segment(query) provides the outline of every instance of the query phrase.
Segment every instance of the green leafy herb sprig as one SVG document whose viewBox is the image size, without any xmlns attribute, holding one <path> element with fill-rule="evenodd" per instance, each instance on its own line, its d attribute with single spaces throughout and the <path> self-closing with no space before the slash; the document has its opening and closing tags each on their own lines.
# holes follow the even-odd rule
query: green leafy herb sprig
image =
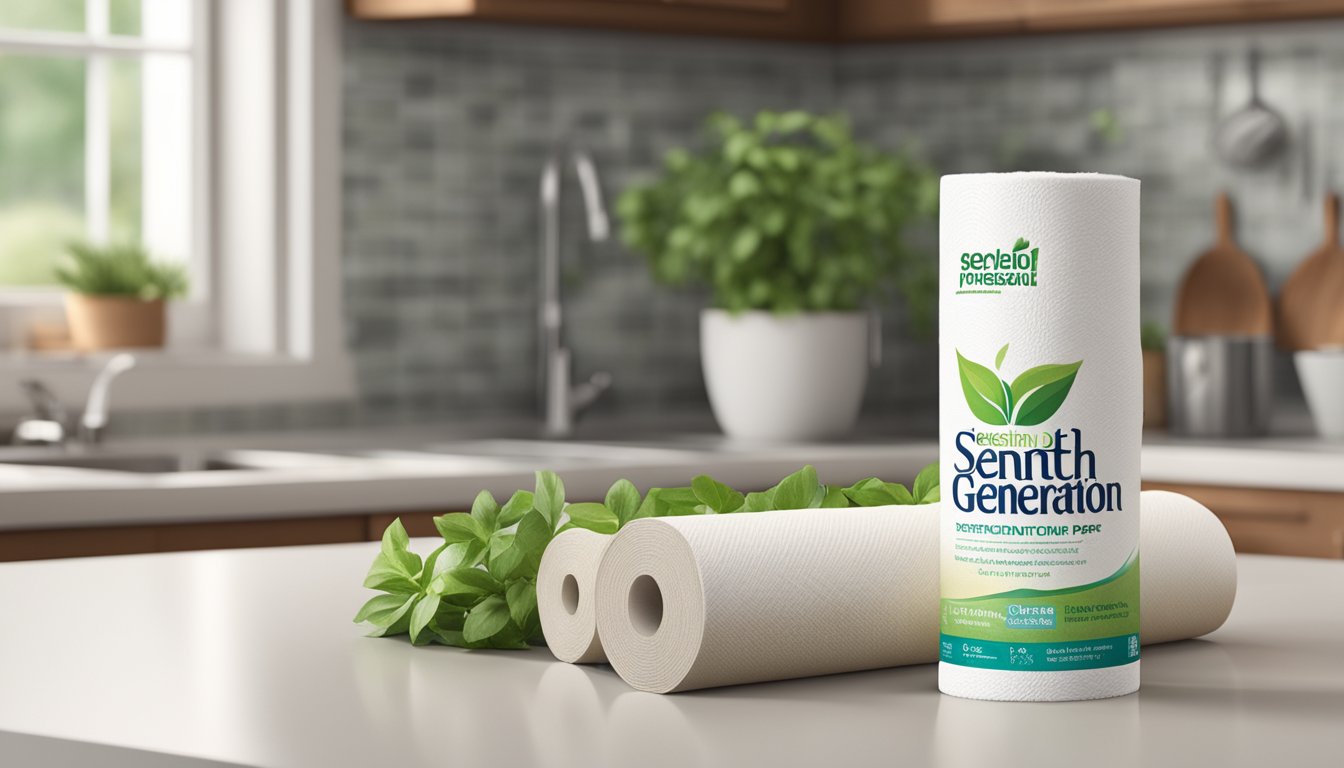
<svg viewBox="0 0 1344 768">
<path fill-rule="evenodd" d="M 131 243 L 110 244 L 102 246 L 84 242 L 75 242 L 68 245 L 68 261 L 55 270 L 56 279 L 72 292 L 87 295 L 131 297 L 146 301 L 175 299 L 187 294 L 188 282 L 185 270 L 179 265 L 154 261 L 142 245 Z"/>
<path fill-rule="evenodd" d="M 872 477 L 845 488 L 822 484 L 813 466 L 805 466 L 767 490 L 744 494 L 706 475 L 696 476 L 688 487 L 652 488 L 643 496 L 631 482 L 622 478 L 612 485 L 602 502 L 566 503 L 563 481 L 553 471 L 537 471 L 534 491 L 517 491 L 501 506 L 487 490 L 477 495 L 470 512 L 447 514 L 433 520 L 444 542 L 424 559 L 409 549 L 409 536 L 398 518 L 384 531 L 381 547 L 364 581 L 364 586 L 382 592 L 362 605 L 354 622 L 369 624 L 375 637 L 407 635 L 416 646 L 434 643 L 466 648 L 520 649 L 543 642 L 535 592 L 537 571 L 544 550 L 557 533 L 576 527 L 610 535 L 632 520 L 649 517 L 750 512 L 791 509 L 911 505 L 939 501 L 938 464 L 934 463 L 919 471 L 912 488 Z"/>
<path fill-rule="evenodd" d="M 675 149 L 667 153 L 661 177 L 625 191 L 617 204 L 625 244 L 647 257 L 655 280 L 671 285 L 702 284 L 712 288 L 713 306 L 735 312 L 758 309 L 778 312 L 854 310 L 894 289 L 904 295 L 916 320 L 927 324 L 937 296 L 931 251 L 911 249 L 904 240 L 908 229 L 937 210 L 937 176 L 907 153 L 889 154 L 856 141 L 844 116 L 822 116 L 800 111 L 778 112 L 763 111 L 747 122 L 723 113 L 707 119 L 707 143 L 700 152 Z"/>
</svg>

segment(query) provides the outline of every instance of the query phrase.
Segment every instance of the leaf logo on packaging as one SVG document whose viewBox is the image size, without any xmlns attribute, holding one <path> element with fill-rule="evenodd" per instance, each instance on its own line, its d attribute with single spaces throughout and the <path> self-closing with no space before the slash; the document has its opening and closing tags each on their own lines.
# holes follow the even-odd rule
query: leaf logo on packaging
<svg viewBox="0 0 1344 768">
<path fill-rule="evenodd" d="M 1083 361 L 1063 364 L 1046 364 L 1027 369 L 1009 383 L 987 367 L 967 359 L 957 350 L 959 374 L 964 395 L 971 411 L 981 421 L 990 425 L 1036 426 L 1053 416 L 1066 400 Z M 995 356 L 995 369 L 1001 369 L 1008 350 L 1006 343 Z"/>
</svg>

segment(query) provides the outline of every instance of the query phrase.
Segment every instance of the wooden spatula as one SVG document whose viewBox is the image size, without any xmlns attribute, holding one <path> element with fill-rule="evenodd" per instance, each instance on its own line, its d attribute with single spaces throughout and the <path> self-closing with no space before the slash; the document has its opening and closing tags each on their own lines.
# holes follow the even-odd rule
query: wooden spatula
<svg viewBox="0 0 1344 768">
<path fill-rule="evenodd" d="M 1311 349 L 1323 346 L 1344 345 L 1344 250 L 1341 246 L 1339 231 L 1339 197 L 1333 193 L 1327 196 L 1325 204 L 1325 237 L 1323 245 L 1304 260 L 1291 275 L 1281 290 L 1278 303 L 1277 332 L 1279 346 L 1287 350 Z"/>
<path fill-rule="evenodd" d="M 1185 336 L 1218 335 L 1256 336 L 1272 334 L 1272 307 L 1266 283 L 1258 267 L 1234 241 L 1231 200 L 1223 193 L 1216 198 L 1215 212 L 1217 240 L 1213 246 L 1199 257 L 1187 271 L 1176 299 L 1173 327 L 1175 334 Z"/>
</svg>

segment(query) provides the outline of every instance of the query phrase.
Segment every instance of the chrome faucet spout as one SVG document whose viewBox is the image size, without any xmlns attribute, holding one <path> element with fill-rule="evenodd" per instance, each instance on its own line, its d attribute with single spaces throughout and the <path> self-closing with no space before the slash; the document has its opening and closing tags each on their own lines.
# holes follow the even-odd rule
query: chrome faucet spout
<svg viewBox="0 0 1344 768">
<path fill-rule="evenodd" d="M 85 408 L 80 420 L 80 435 L 83 441 L 93 445 L 100 441 L 109 419 L 108 405 L 109 393 L 112 381 L 122 373 L 136 366 L 136 358 L 129 353 L 119 353 L 110 358 L 97 375 L 90 389 Z"/>
<path fill-rule="evenodd" d="M 540 251 L 540 294 L 538 312 L 539 388 L 544 417 L 546 435 L 554 437 L 572 436 L 576 417 L 611 386 L 611 375 L 604 372 L 595 374 L 586 382 L 574 386 L 571 379 L 571 353 L 563 344 L 563 307 L 560 282 L 560 206 L 563 189 L 562 176 L 565 157 L 558 153 L 549 157 L 543 168 L 539 187 L 542 220 Z M 570 153 L 585 209 L 587 234 L 592 242 L 605 241 L 610 235 L 610 224 L 604 204 L 596 165 L 587 153 L 576 150 Z"/>
</svg>

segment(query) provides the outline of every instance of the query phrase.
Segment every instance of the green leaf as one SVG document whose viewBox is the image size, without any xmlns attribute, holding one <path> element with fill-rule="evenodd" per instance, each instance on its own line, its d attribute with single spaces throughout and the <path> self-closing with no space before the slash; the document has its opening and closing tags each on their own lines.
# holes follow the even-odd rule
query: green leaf
<svg viewBox="0 0 1344 768">
<path fill-rule="evenodd" d="M 894 499 L 893 503 L 899 505 L 912 505 L 916 503 L 912 493 L 905 485 L 898 483 L 887 483 L 888 490 L 892 495 Z"/>
<path fill-rule="evenodd" d="M 435 595 L 425 595 L 419 599 L 411 613 L 408 629 L 412 642 L 415 643 L 419 640 L 421 633 L 434 617 L 440 604 L 440 598 Z"/>
<path fill-rule="evenodd" d="M 630 522 L 634 520 L 658 516 L 658 510 L 659 498 L 663 489 L 655 487 L 649 489 L 645 495 L 638 509 L 632 518 L 625 522 Z"/>
<path fill-rule="evenodd" d="M 1022 426 L 1032 426 L 1040 424 L 1053 415 L 1064 403 L 1075 380 L 1082 361 L 1069 364 L 1039 366 L 1026 371 L 1014 380 L 1012 389 L 1019 403 L 1013 423 Z"/>
<path fill-rule="evenodd" d="M 735 511 L 741 507 L 744 501 L 744 495 L 707 475 L 699 475 L 692 480 L 691 488 L 697 499 L 716 513 L 727 513 Z"/>
<path fill-rule="evenodd" d="M 995 359 L 995 369 L 1001 369 L 1007 351 L 1009 347 L 1009 344 L 1005 344 L 998 352 Z"/>
<path fill-rule="evenodd" d="M 426 589 L 434 576 L 438 574 L 436 572 L 439 560 L 451 545 L 444 543 L 430 554 L 420 571 L 417 581 L 422 590 Z"/>
<path fill-rule="evenodd" d="M 845 494 L 843 489 L 835 486 L 825 486 L 825 493 L 820 505 L 821 508 L 846 508 L 851 506 L 850 500 Z"/>
<path fill-rule="evenodd" d="M 774 508 L 782 510 L 808 508 L 816 494 L 819 483 L 815 468 L 809 464 L 800 470 L 784 478 L 773 490 L 772 499 Z"/>
<path fill-rule="evenodd" d="M 682 516 L 698 514 L 694 508 L 700 503 L 693 490 L 688 487 L 678 487 L 676 488 L 659 488 L 656 495 L 654 516 L 662 517 L 669 516 Z"/>
<path fill-rule="evenodd" d="M 510 616 L 515 624 L 521 627 L 527 627 L 533 620 L 537 607 L 537 601 L 535 585 L 525 580 L 519 580 L 508 587 L 506 594 L 506 600 Z"/>
<path fill-rule="evenodd" d="M 750 259 L 756 252 L 762 241 L 761 232 L 753 227 L 748 226 L 740 229 L 731 246 L 731 253 L 734 259 L 740 262 Z"/>
<path fill-rule="evenodd" d="M 864 507 L 873 506 L 881 506 L 894 503 L 894 497 L 887 488 L 885 482 L 875 476 L 860 481 L 841 490 L 855 505 Z"/>
<path fill-rule="evenodd" d="M 743 169 L 736 172 L 729 180 L 729 194 L 739 200 L 754 196 L 760 192 L 761 188 L 760 182 L 751 171 Z"/>
<path fill-rule="evenodd" d="M 436 528 L 444 540 L 449 543 L 469 542 L 474 540 L 485 541 L 488 537 L 488 532 L 483 529 L 478 521 L 470 515 L 459 513 L 452 513 L 434 518 Z"/>
<path fill-rule="evenodd" d="M 429 591 L 433 595 L 482 595 L 500 592 L 503 588 L 502 582 L 485 570 L 474 567 L 458 567 L 440 574 L 432 580 Z"/>
<path fill-rule="evenodd" d="M 1015 252 L 1024 250 L 1030 247 L 1030 242 L 1026 239 L 1020 236 L 1016 241 L 1013 247 L 1013 251 Z"/>
<path fill-rule="evenodd" d="M 488 533 L 494 531 L 498 526 L 498 520 L 500 513 L 500 509 L 493 496 L 487 490 L 483 490 L 478 493 L 473 503 L 470 514 L 477 523 L 482 532 Z"/>
<path fill-rule="evenodd" d="M 744 503 L 738 511 L 747 512 L 756 512 L 767 511 L 775 509 L 773 498 L 773 489 L 762 492 L 750 492 L 745 497 Z"/>
<path fill-rule="evenodd" d="M 603 504 L 595 503 L 577 503 L 568 505 L 565 510 L 572 524 L 578 527 L 604 534 L 611 534 L 616 532 L 620 525 L 618 517 Z"/>
<path fill-rule="evenodd" d="M 491 572 L 491 576 L 503 581 L 516 575 L 524 560 L 527 560 L 527 553 L 514 543 L 517 539 L 510 534 L 502 537 L 497 541 L 491 541 L 491 556 L 484 567 Z"/>
<path fill-rule="evenodd" d="M 409 573 L 405 563 L 400 560 L 389 560 L 385 552 L 380 552 L 375 558 L 363 583 L 365 587 L 395 594 L 411 594 L 421 592 L 416 578 L 419 568 L 413 573 Z"/>
<path fill-rule="evenodd" d="M 526 555 L 539 557 L 552 538 L 551 525 L 544 515 L 538 510 L 532 510 L 525 515 L 518 525 L 513 546 L 517 547 Z"/>
<path fill-rule="evenodd" d="M 918 474 L 914 482 L 913 495 L 915 503 L 921 504 L 938 502 L 940 497 L 939 462 L 933 462 L 923 468 Z"/>
<path fill-rule="evenodd" d="M 534 508 L 540 512 L 549 524 L 552 532 L 558 526 L 561 514 L 564 508 L 564 498 L 565 494 L 563 482 L 555 472 L 546 470 L 536 472 L 536 488 L 533 502 Z"/>
<path fill-rule="evenodd" d="M 605 497 L 605 506 L 614 513 L 621 525 L 634 518 L 639 509 L 641 501 L 638 489 L 629 480 L 621 479 L 612 484 Z"/>
<path fill-rule="evenodd" d="M 848 488 L 843 489 L 843 493 L 856 505 L 864 507 L 915 504 L 914 498 L 910 491 L 902 484 L 887 482 L 875 477 L 871 477 L 861 481 Z"/>
<path fill-rule="evenodd" d="M 533 494 L 528 491 L 519 490 L 515 492 L 501 509 L 497 521 L 498 528 L 506 528 L 519 522 L 525 514 L 533 508 Z"/>
<path fill-rule="evenodd" d="M 505 599 L 497 595 L 492 595 L 471 609 L 466 618 L 462 631 L 463 639 L 468 643 L 480 642 L 490 638 L 502 630 L 510 621 L 510 614 Z"/>
<path fill-rule="evenodd" d="M 418 556 L 408 551 L 409 537 L 400 519 L 396 518 L 385 530 L 381 541 L 380 550 L 391 566 L 409 577 L 415 577 L 421 569 L 421 562 Z"/>
<path fill-rule="evenodd" d="M 965 358 L 957 351 L 958 366 L 962 388 L 967 404 L 974 415 L 984 423 L 992 425 L 1008 425 L 1008 387 L 990 370 Z"/>
<path fill-rule="evenodd" d="M 399 617 L 407 603 L 411 601 L 414 596 L 399 594 L 380 594 L 367 601 L 359 610 L 354 618 L 354 623 L 362 623 L 367 622 L 375 626 L 383 627 L 391 624 Z"/>
<path fill-rule="evenodd" d="M 417 594 L 406 597 L 402 606 L 389 614 L 381 617 L 368 636 L 377 637 L 394 636 L 407 633 L 409 629 L 410 617 L 411 613 L 422 596 Z"/>
</svg>

